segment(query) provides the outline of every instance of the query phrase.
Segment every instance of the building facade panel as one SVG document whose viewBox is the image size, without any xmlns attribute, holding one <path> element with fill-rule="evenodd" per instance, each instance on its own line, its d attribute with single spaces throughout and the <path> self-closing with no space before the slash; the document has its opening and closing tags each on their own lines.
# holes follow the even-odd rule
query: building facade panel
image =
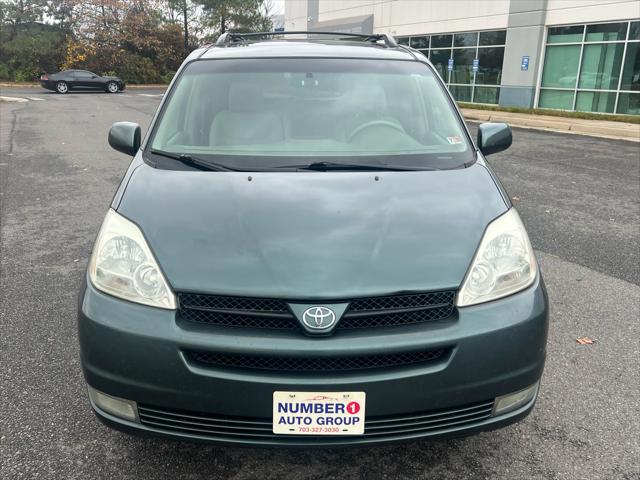
<svg viewBox="0 0 640 480">
<path fill-rule="evenodd" d="M 578 23 L 606 22 L 624 19 L 640 18 L 640 3 L 636 0 L 629 0 L 625 1 L 617 0 L 548 0 L 545 24 L 550 25 L 554 25 Z"/>
</svg>

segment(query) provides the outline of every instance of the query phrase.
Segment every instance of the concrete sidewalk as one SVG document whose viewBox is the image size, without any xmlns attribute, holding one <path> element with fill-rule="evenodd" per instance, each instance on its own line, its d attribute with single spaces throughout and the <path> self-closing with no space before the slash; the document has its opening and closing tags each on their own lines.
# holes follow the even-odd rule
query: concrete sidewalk
<svg viewBox="0 0 640 480">
<path fill-rule="evenodd" d="M 636 124 L 612 121 L 594 120 L 531 114 L 461 108 L 462 113 L 467 120 L 482 122 L 503 122 L 515 127 L 530 128 L 551 131 L 625 140 L 640 142 L 640 124 Z"/>
</svg>

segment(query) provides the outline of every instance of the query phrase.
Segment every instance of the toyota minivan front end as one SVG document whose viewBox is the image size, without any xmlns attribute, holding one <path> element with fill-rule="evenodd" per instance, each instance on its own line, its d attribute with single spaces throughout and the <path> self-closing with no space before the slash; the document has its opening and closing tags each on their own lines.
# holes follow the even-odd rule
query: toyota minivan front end
<svg viewBox="0 0 640 480">
<path fill-rule="evenodd" d="M 506 124 L 481 124 L 476 146 L 441 79 L 424 57 L 387 36 L 259 41 L 234 34 L 189 56 L 170 87 L 143 141 L 137 124 L 115 123 L 108 138 L 113 147 L 134 157 L 98 233 L 80 297 L 79 326 L 82 365 L 93 410 L 106 424 L 125 431 L 226 444 L 275 445 L 373 444 L 437 436 L 464 435 L 510 424 L 529 414 L 536 400 L 544 367 L 548 321 L 548 299 L 533 250 L 521 219 L 483 156 L 509 147 L 512 135 Z"/>
</svg>

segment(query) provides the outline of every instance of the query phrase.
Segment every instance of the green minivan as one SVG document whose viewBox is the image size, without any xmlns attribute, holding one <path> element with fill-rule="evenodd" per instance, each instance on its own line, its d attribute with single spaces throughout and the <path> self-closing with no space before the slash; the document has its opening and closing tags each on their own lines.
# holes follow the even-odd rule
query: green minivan
<svg viewBox="0 0 640 480">
<path fill-rule="evenodd" d="M 480 124 L 475 143 L 442 79 L 422 53 L 397 44 L 392 36 L 288 32 L 284 34 L 223 34 L 215 44 L 192 51 L 176 75 L 143 139 L 139 125 L 119 121 L 109 131 L 110 146 L 134 157 L 116 193 L 96 239 L 79 300 L 79 335 L 82 365 L 92 408 L 100 420 L 123 431 L 224 444 L 265 445 L 326 445 L 375 444 L 440 436 L 464 435 L 507 425 L 526 417 L 536 401 L 545 360 L 549 301 L 525 227 L 484 156 L 509 148 L 513 135 L 506 124 Z"/>
</svg>

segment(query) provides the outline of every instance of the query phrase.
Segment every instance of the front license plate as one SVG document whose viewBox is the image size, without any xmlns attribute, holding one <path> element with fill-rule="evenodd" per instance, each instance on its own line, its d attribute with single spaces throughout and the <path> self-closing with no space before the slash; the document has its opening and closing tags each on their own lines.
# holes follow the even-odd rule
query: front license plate
<svg viewBox="0 0 640 480">
<path fill-rule="evenodd" d="M 276 391 L 273 394 L 273 433 L 278 434 L 301 435 L 360 435 L 364 433 L 365 406 L 365 392 L 298 392 Z"/>
</svg>

